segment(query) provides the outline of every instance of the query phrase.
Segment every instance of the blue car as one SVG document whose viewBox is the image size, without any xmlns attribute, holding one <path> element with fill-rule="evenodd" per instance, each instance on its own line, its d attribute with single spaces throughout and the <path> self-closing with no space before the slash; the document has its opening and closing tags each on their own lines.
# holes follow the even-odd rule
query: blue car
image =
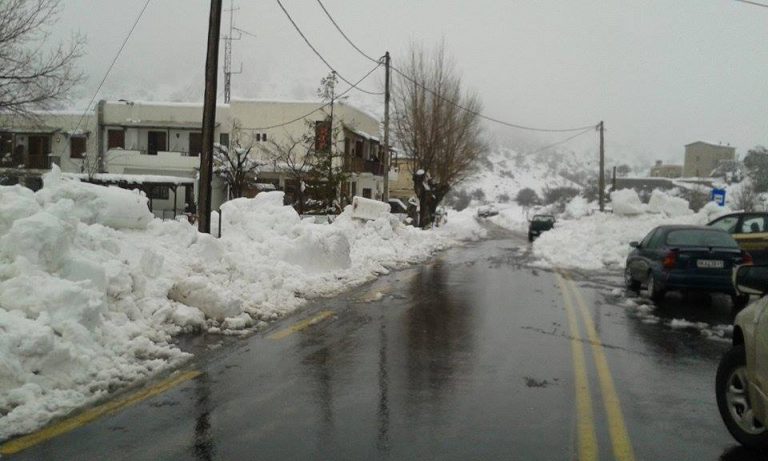
<svg viewBox="0 0 768 461">
<path fill-rule="evenodd" d="M 628 290 L 639 291 L 642 286 L 646 286 L 651 299 L 657 302 L 663 299 L 666 293 L 673 290 L 723 293 L 731 295 L 735 309 L 742 309 L 749 302 L 749 295 L 738 295 L 733 286 L 732 275 L 734 268 L 740 265 L 753 263 L 751 256 L 740 248 L 734 239 L 725 231 L 711 227 L 684 225 L 665 225 L 654 228 L 641 242 L 630 242 L 633 249 L 627 257 L 625 272 L 625 283 Z"/>
</svg>

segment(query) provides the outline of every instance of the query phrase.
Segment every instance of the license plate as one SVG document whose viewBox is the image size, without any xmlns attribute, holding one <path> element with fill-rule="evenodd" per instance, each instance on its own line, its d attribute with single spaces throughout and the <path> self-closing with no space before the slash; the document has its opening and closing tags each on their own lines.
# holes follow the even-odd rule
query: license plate
<svg viewBox="0 0 768 461">
<path fill-rule="evenodd" d="M 697 262 L 697 267 L 700 268 L 724 268 L 724 262 L 721 260 L 705 260 L 699 259 Z"/>
</svg>

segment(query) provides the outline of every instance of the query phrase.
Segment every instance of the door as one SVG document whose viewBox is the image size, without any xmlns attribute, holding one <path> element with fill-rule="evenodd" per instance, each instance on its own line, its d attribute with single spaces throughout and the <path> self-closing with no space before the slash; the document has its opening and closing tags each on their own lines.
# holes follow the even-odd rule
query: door
<svg viewBox="0 0 768 461">
<path fill-rule="evenodd" d="M 29 136 L 28 141 L 28 157 L 27 168 L 34 169 L 46 169 L 50 166 L 48 164 L 50 149 L 50 140 L 48 136 L 40 136 L 36 135 L 34 136 Z"/>
<path fill-rule="evenodd" d="M 748 358 L 754 351 L 754 361 L 753 370 L 754 376 L 750 376 L 753 386 L 749 395 L 755 400 L 753 406 L 758 412 L 768 412 L 768 297 L 764 297 L 757 302 L 757 306 L 751 307 L 756 309 L 754 320 L 754 337 L 751 343 L 747 340 L 746 345 L 753 349 L 747 352 Z M 766 414 L 760 415 L 757 416 L 765 418 Z"/>
<path fill-rule="evenodd" d="M 167 139 L 165 131 L 148 131 L 148 147 L 147 151 L 148 155 L 157 155 L 158 151 L 167 151 Z"/>
<path fill-rule="evenodd" d="M 654 250 L 651 248 L 652 242 L 658 242 L 659 238 L 658 237 L 662 232 L 661 230 L 657 229 L 648 233 L 644 239 L 639 243 L 638 247 L 631 252 L 627 263 L 633 279 L 641 282 L 645 282 L 650 268 L 650 261 L 648 260 L 649 252 Z"/>
<path fill-rule="evenodd" d="M 189 132 L 189 156 L 194 156 L 196 157 L 201 155 L 202 149 L 202 133 L 196 132 Z"/>
<path fill-rule="evenodd" d="M 765 263 L 767 252 L 768 254 L 768 215 L 762 214 L 745 214 L 742 218 L 733 236 L 741 248 L 751 254 L 757 263 Z"/>
</svg>

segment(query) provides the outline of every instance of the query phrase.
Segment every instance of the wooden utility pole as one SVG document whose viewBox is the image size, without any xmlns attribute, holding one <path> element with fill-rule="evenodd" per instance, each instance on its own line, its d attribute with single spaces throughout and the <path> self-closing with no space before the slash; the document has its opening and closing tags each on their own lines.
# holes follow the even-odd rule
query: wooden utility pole
<svg viewBox="0 0 768 461">
<path fill-rule="evenodd" d="M 205 87 L 202 126 L 202 150 L 200 158 L 200 174 L 198 195 L 199 199 L 198 210 L 199 220 L 198 230 L 203 233 L 210 233 L 211 197 L 211 186 L 213 163 L 213 151 L 217 89 L 219 42 L 222 7 L 222 0 L 211 0 L 205 76 Z"/>
<path fill-rule="evenodd" d="M 605 203 L 605 199 L 604 195 L 605 185 L 604 157 L 604 123 L 605 122 L 601 121 L 598 126 L 600 134 L 600 150 L 599 169 L 600 167 L 599 176 L 599 181 L 598 185 L 599 189 L 599 207 L 601 212 L 604 211 Z"/>
<path fill-rule="evenodd" d="M 389 123 L 390 87 L 390 55 L 388 51 L 384 55 L 385 71 L 385 103 L 384 126 L 384 188 L 383 201 L 388 204 L 389 196 L 389 173 L 391 166 L 389 139 Z"/>
</svg>

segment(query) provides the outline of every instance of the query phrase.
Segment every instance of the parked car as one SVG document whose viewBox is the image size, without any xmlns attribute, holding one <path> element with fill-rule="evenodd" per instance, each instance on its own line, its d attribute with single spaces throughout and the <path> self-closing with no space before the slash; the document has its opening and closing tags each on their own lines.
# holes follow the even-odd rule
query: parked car
<svg viewBox="0 0 768 461">
<path fill-rule="evenodd" d="M 768 419 L 768 343 L 768 299 L 768 266 L 742 266 L 736 271 L 735 285 L 738 292 L 745 295 L 754 294 L 762 297 L 739 313 L 735 318 L 731 349 L 722 357 L 716 374 L 716 399 L 720 414 L 727 428 L 736 440 L 748 447 L 764 451 L 768 449 L 768 434 L 765 424 Z"/>
<path fill-rule="evenodd" d="M 677 225 L 664 225 L 655 228 L 647 234 L 641 242 L 630 242 L 633 249 L 627 257 L 625 269 L 625 283 L 628 289 L 638 291 L 646 285 L 651 299 L 655 301 L 661 301 L 667 292 L 673 290 L 715 292 L 731 295 L 735 309 L 744 308 L 750 296 L 736 293 L 732 280 L 733 269 L 740 265 L 752 263 L 751 255 L 740 248 L 734 239 L 724 230 L 703 226 Z"/>
<path fill-rule="evenodd" d="M 556 222 L 555 217 L 551 215 L 541 214 L 536 214 L 530 221 L 529 225 L 528 238 L 529 241 L 533 241 L 535 237 L 538 237 L 542 233 L 553 228 Z"/>
<path fill-rule="evenodd" d="M 708 224 L 709 226 L 725 230 L 736 240 L 741 248 L 750 253 L 756 264 L 768 264 L 768 213 L 748 212 L 740 212 L 725 215 L 716 219 Z"/>
<path fill-rule="evenodd" d="M 489 205 L 482 206 L 478 208 L 477 213 L 478 217 L 482 217 L 485 218 L 498 215 L 499 211 L 498 210 L 494 205 L 491 204 Z"/>
</svg>

